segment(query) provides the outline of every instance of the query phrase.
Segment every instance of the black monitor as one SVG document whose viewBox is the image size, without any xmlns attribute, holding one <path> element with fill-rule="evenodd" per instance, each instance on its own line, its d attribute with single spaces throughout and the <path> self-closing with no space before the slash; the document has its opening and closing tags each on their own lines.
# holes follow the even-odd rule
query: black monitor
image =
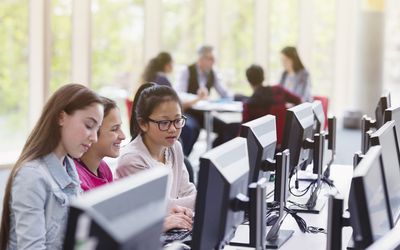
<svg viewBox="0 0 400 250">
<path fill-rule="evenodd" d="M 385 122 L 390 121 L 395 121 L 395 131 L 398 144 L 400 145 L 400 107 L 390 107 L 385 110 L 385 118 L 384 120 Z"/>
<path fill-rule="evenodd" d="M 383 125 L 384 121 L 384 114 L 385 110 L 391 107 L 391 99 L 390 92 L 387 92 L 382 95 L 381 96 L 377 104 L 375 111 L 376 128 L 378 129 L 379 128 Z"/>
<path fill-rule="evenodd" d="M 314 124 L 313 129 L 314 127 L 314 133 L 318 133 L 324 130 L 325 128 L 325 114 L 323 110 L 322 102 L 318 100 L 314 100 L 312 104 L 312 108 L 314 116 Z"/>
<path fill-rule="evenodd" d="M 369 250 L 380 250 L 385 249 L 396 250 L 400 250 L 400 236 L 399 238 L 400 232 L 400 226 L 396 226 L 396 227 L 391 230 L 391 231 L 375 242 L 366 249 Z"/>
<path fill-rule="evenodd" d="M 256 182 L 261 178 L 266 176 L 265 172 L 266 170 L 266 161 L 273 162 L 274 158 L 277 141 L 275 117 L 271 115 L 267 115 L 260 118 L 251 121 L 241 125 L 241 131 L 240 136 L 246 138 L 247 142 L 249 159 L 249 164 L 250 168 L 249 173 L 249 183 Z"/>
<path fill-rule="evenodd" d="M 74 201 L 72 203 L 70 207 L 66 234 L 63 249 L 67 250 L 72 249 L 138 249 L 142 250 L 153 249 L 161 249 L 162 245 L 159 239 L 162 231 L 163 223 L 166 212 L 166 191 L 168 179 L 168 170 L 163 168 L 154 168 L 135 175 L 124 178 L 85 193 Z"/>
<path fill-rule="evenodd" d="M 397 143 L 396 144 L 394 121 L 390 121 L 386 123 L 371 136 L 371 144 L 375 146 L 376 145 L 380 145 L 382 148 L 382 152 L 383 170 L 387 192 L 389 200 L 389 206 L 391 211 L 390 215 L 394 224 L 396 223 L 400 216 L 400 168 L 399 149 Z"/>
<path fill-rule="evenodd" d="M 290 149 L 290 176 L 294 173 L 296 166 L 302 167 L 306 163 L 309 156 L 309 150 L 310 146 L 306 143 L 312 141 L 313 135 L 314 115 L 312 109 L 312 103 L 303 103 L 287 110 L 285 122 L 283 141 L 282 145 L 282 149 Z"/>
<path fill-rule="evenodd" d="M 356 248 L 362 248 L 364 249 L 387 233 L 391 229 L 391 225 L 387 200 L 384 184 L 384 179 L 382 171 L 381 146 L 373 146 L 368 151 L 357 167 L 354 171 L 351 186 L 351 190 L 349 198 L 349 203 L 350 219 L 353 230 L 353 239 Z"/>
<path fill-rule="evenodd" d="M 198 184 L 198 189 L 195 208 L 195 216 L 191 246 L 193 250 L 206 249 L 222 249 L 232 238 L 238 225 L 242 223 L 244 219 L 244 211 L 239 210 L 235 205 L 239 198 L 247 197 L 249 164 L 246 139 L 237 137 L 205 153 L 200 159 L 200 166 Z"/>
</svg>

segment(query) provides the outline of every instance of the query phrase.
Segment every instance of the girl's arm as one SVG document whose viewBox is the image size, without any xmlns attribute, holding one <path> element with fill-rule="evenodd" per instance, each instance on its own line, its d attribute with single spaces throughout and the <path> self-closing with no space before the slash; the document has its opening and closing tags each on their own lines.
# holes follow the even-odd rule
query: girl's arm
<svg viewBox="0 0 400 250">
<path fill-rule="evenodd" d="M 17 174 L 14 180 L 11 193 L 11 209 L 15 216 L 15 225 L 16 231 L 17 249 L 46 249 L 45 242 L 46 242 L 45 209 L 46 196 L 48 192 L 46 182 L 43 176 L 34 168 L 27 166 L 21 168 Z"/>
</svg>

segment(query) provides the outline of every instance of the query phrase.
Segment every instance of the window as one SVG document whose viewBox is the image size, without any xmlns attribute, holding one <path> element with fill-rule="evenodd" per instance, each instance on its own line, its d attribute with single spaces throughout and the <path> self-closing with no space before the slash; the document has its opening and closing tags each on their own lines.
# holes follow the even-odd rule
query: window
<svg viewBox="0 0 400 250">
<path fill-rule="evenodd" d="M 269 58 L 268 69 L 269 73 L 266 79 L 269 79 L 269 83 L 278 83 L 283 69 L 281 62 L 281 56 L 280 51 L 287 46 L 296 46 L 298 41 L 299 33 L 299 1 L 295 0 L 289 0 L 285 1 L 277 0 L 270 0 L 269 21 L 269 29 L 270 27 L 269 35 Z"/>
<path fill-rule="evenodd" d="M 221 15 L 221 32 L 220 57 L 216 59 L 223 75 L 223 80 L 231 90 L 235 92 L 249 95 L 251 91 L 246 79 L 245 70 L 249 65 L 253 63 L 253 57 L 254 19 L 254 1 L 252 0 L 233 1 L 227 0 L 222 0 Z"/>
<path fill-rule="evenodd" d="M 109 86 L 117 87 L 129 90 L 139 78 L 143 67 L 143 43 L 144 19 L 143 0 L 92 0 L 92 80 L 91 87 L 97 90 Z"/>
<path fill-rule="evenodd" d="M 29 88 L 28 81 L 28 1 L 4 0 L 0 2 L 0 18 L 1 22 L 0 29 L 0 66 L 0 130 L 0 163 L 6 163 L 15 160 L 16 155 L 18 155 L 23 145 L 28 133 L 28 92 Z"/>
<path fill-rule="evenodd" d="M 51 10 L 51 61 L 50 86 L 49 90 L 51 95 L 55 91 L 61 86 L 71 82 L 71 36 L 72 38 L 71 28 L 72 0 L 53 0 L 51 3 L 52 12 Z"/>
<path fill-rule="evenodd" d="M 194 62 L 197 57 L 196 51 L 198 47 L 202 45 L 204 38 L 204 1 L 200 0 L 163 0 L 163 9 L 162 11 L 163 15 L 161 27 L 162 33 L 162 50 L 169 52 L 173 57 L 175 68 L 174 72 L 177 74 L 186 66 Z"/>
</svg>

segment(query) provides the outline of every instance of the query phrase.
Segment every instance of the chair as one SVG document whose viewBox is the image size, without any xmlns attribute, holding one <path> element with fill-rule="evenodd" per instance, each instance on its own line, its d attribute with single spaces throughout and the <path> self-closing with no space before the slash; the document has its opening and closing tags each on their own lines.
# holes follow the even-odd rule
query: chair
<svg viewBox="0 0 400 250">
<path fill-rule="evenodd" d="M 189 174 L 189 181 L 193 183 L 194 183 L 194 173 L 193 168 L 188 158 L 185 155 L 184 159 L 184 163 Z"/>
<path fill-rule="evenodd" d="M 126 106 L 128 114 L 128 121 L 130 120 L 131 116 L 132 109 L 133 103 L 133 101 L 128 98 L 126 98 L 125 101 Z"/>
<path fill-rule="evenodd" d="M 279 149 L 283 139 L 284 127 L 286 115 L 286 108 L 285 104 L 272 105 L 268 107 L 266 107 L 252 106 L 245 102 L 243 104 L 243 119 L 242 123 L 244 123 L 258 118 L 269 114 L 275 116 L 276 118 L 277 141 L 277 149 L 278 147 Z"/>
<path fill-rule="evenodd" d="M 328 121 L 327 123 L 328 117 L 328 107 L 329 101 L 328 97 L 322 96 L 313 96 L 314 101 L 315 100 L 317 100 L 321 101 L 322 107 L 323 105 L 323 109 L 325 116 L 325 125 L 324 129 L 327 129 L 328 125 Z"/>
</svg>

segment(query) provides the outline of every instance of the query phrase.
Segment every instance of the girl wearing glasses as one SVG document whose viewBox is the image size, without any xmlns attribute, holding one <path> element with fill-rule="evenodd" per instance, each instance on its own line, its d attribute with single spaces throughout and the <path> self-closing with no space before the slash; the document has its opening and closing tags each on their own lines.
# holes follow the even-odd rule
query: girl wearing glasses
<svg viewBox="0 0 400 250">
<path fill-rule="evenodd" d="M 186 215 L 192 213 L 187 209 L 183 209 L 182 207 L 193 209 L 196 195 L 196 189 L 193 183 L 189 183 L 189 176 L 184 163 L 184 157 L 181 145 L 178 139 L 182 129 L 185 124 L 186 118 L 182 115 L 181 104 L 175 91 L 171 87 L 157 85 L 152 83 L 146 83 L 140 87 L 136 94 L 134 99 L 130 123 L 131 142 L 122 149 L 120 157 L 118 161 L 117 173 L 118 177 L 124 177 L 156 166 L 167 167 L 171 169 L 172 181 L 169 190 L 168 207 L 171 213 L 166 219 L 164 225 L 164 230 L 168 230 L 174 228 L 186 228 L 190 229 L 192 226 L 192 221 L 191 217 Z"/>
</svg>

